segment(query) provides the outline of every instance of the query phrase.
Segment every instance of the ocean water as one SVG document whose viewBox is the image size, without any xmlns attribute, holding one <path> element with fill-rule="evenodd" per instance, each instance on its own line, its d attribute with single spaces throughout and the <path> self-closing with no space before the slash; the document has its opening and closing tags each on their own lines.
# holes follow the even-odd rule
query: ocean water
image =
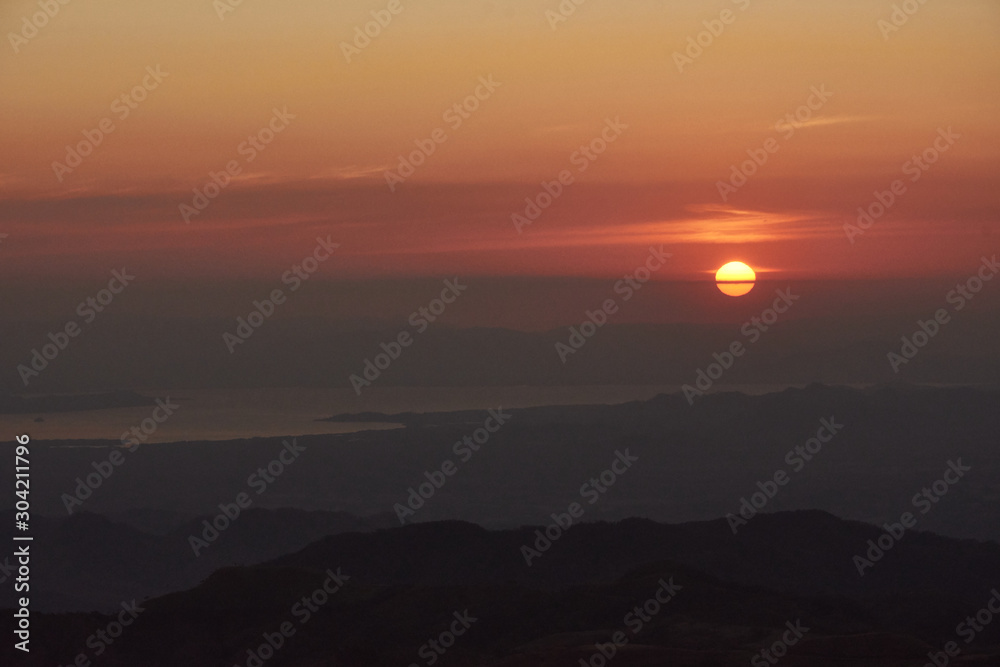
<svg viewBox="0 0 1000 667">
<path fill-rule="evenodd" d="M 679 392 L 679 386 L 655 386 L 489 387 L 475 388 L 371 387 L 358 396 L 351 389 L 329 388 L 273 388 L 261 389 L 139 390 L 146 397 L 168 399 L 180 407 L 149 436 L 147 442 L 215 441 L 260 437 L 296 436 L 397 428 L 390 420 L 383 422 L 322 422 L 317 420 L 335 415 L 374 412 L 389 414 L 405 412 L 429 412 L 497 408 L 517 408 L 550 405 L 609 404 L 648 399 L 658 394 Z M 26 433 L 35 441 L 97 439 L 121 440 L 122 435 L 152 416 L 152 407 L 131 407 L 89 411 L 19 415 L 0 415 L 0 441 L 12 441 L 15 435 Z M 783 386 L 752 385 L 717 388 L 759 394 L 782 390 Z"/>
</svg>

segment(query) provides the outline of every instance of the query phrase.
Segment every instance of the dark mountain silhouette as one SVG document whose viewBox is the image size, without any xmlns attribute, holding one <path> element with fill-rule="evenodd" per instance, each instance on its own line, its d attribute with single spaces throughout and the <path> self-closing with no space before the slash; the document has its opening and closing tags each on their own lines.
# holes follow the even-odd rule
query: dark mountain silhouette
<svg viewBox="0 0 1000 667">
<path fill-rule="evenodd" d="M 668 526 L 640 520 L 572 527 L 529 569 L 518 548 L 533 537 L 533 527 L 499 532 L 453 521 L 326 537 L 302 550 L 260 566 L 223 568 L 194 589 L 139 603 L 144 611 L 100 657 L 100 665 L 168 666 L 248 665 L 249 651 L 255 651 L 286 622 L 293 631 L 265 664 L 284 666 L 429 664 L 419 651 L 465 611 L 475 619 L 439 661 L 444 665 L 572 665 L 588 660 L 620 630 L 629 641 L 613 659 L 620 665 L 743 665 L 797 626 L 801 634 L 781 664 L 804 666 L 914 665 L 955 637 L 956 624 L 985 605 L 1000 571 L 1000 545 L 951 540 L 927 534 L 908 535 L 865 578 L 858 577 L 849 559 L 878 529 L 813 511 L 760 516 L 734 537 L 724 521 Z M 52 639 L 17 660 L 28 665 L 68 664 L 80 651 L 94 657 L 87 638 L 116 618 L 97 614 L 34 615 L 37 635 Z M 987 626 L 951 665 L 991 665 L 1000 660 L 1000 626 Z M 338 573 L 349 578 L 304 619 L 300 602 Z M 644 621 L 637 626 L 635 610 L 668 589 L 674 593 L 665 604 L 650 605 Z M 14 659 L 11 646 L 0 647 L 0 659 Z"/>
<path fill-rule="evenodd" d="M 396 520 L 390 516 L 361 519 L 346 514 L 295 510 L 265 510 L 250 508 L 196 556 L 189 542 L 190 535 L 203 536 L 205 517 L 189 520 L 164 535 L 154 535 L 96 514 L 84 513 L 61 519 L 35 518 L 31 524 L 35 547 L 32 562 L 32 608 L 38 610 L 63 611 L 104 611 L 116 608 L 122 600 L 158 595 L 191 587 L 221 567 L 259 563 L 304 546 L 321 537 L 348 531 L 365 531 L 389 525 Z M 9 543 L 14 523 L 12 513 L 4 512 L 0 517 L 5 528 L 2 533 Z M 12 587 L 3 586 L 2 604 L 10 605 L 14 597 Z"/>
<path fill-rule="evenodd" d="M 103 482 L 72 516 L 65 516 L 64 497 L 111 452 L 111 442 L 32 443 L 32 603 L 34 636 L 47 638 L 22 664 L 70 664 L 81 651 L 106 665 L 246 665 L 265 637 L 289 619 L 295 604 L 339 568 L 352 578 L 264 663 L 279 666 L 428 664 L 420 648 L 466 609 L 479 619 L 439 662 L 444 665 L 578 665 L 626 624 L 626 614 L 672 576 L 685 588 L 615 654 L 614 665 L 744 665 L 799 621 L 811 629 L 781 660 L 787 665 L 916 665 L 950 641 L 961 642 L 955 665 L 999 665 L 1000 624 L 986 624 L 968 645 L 957 634 L 958 623 L 982 610 L 1000 583 L 1000 511 L 995 500 L 998 389 L 884 386 L 864 390 L 814 385 L 760 396 L 717 392 L 690 403 L 680 394 L 611 406 L 566 406 L 505 411 L 508 421 L 465 461 L 453 446 L 484 423 L 487 411 L 395 415 L 403 429 L 297 438 L 302 453 L 195 558 L 189 541 L 248 485 L 248 475 L 272 462 L 285 445 L 277 438 L 144 446 Z M 735 535 L 726 519 L 780 470 L 790 478 Z M 915 513 L 918 523 L 860 576 L 856 563 L 904 512 Z M 147 610 L 98 657 L 91 636 L 117 619 L 114 609 L 134 599 Z M 396 509 L 448 459 L 457 469 L 400 527 Z M 591 504 L 580 491 L 626 450 L 635 460 Z M 824 422 L 837 430 L 804 466 L 793 470 L 787 453 L 805 444 Z M 548 546 L 537 534 L 576 501 L 585 509 L 578 522 Z M 921 514 L 913 499 L 954 467 L 966 470 Z M 0 539 L 10 541 L 13 516 L 0 514 Z M 13 605 L 12 578 L 6 577 L 0 607 Z M 522 546 L 539 551 L 528 567 Z M 4 458 L 0 470 L 10 478 L 12 461 Z M 334 419 L 391 419 L 375 414 Z M 2 647 L 0 661 L 12 657 L 10 645 Z"/>
</svg>

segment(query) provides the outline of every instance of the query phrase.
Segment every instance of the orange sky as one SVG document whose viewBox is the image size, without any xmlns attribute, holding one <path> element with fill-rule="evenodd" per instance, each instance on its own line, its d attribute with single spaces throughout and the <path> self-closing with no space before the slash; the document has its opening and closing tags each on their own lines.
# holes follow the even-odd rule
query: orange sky
<svg viewBox="0 0 1000 667">
<path fill-rule="evenodd" d="M 15 51 L 9 33 L 22 31 L 22 19 L 39 11 L 36 2 L 12 0 L 0 7 L 5 44 L 0 50 L 0 196 L 1 270 L 6 276 L 97 274 L 129 258 L 159 276 L 269 276 L 307 252 L 316 234 L 330 235 L 343 249 L 330 275 L 363 276 L 456 273 L 611 276 L 634 268 L 650 244 L 665 244 L 675 257 L 658 280 L 709 277 L 722 262 L 742 258 L 763 273 L 805 277 L 907 275 L 959 272 L 996 247 L 1000 184 L 1000 41 L 1000 5 L 993 0 L 931 0 L 886 40 L 877 23 L 892 13 L 891 0 L 588 1 L 553 30 L 546 16 L 558 1 L 401 0 L 402 11 L 348 64 L 341 47 L 386 1 L 271 3 L 247 0 L 221 20 L 209 0 L 72 1 Z M 884 218 L 851 244 L 842 227 L 897 178 L 908 188 Z M 510 217 L 566 169 L 574 178 L 558 200 L 519 234 Z M 232 160 L 240 173 L 209 207 L 186 224 L 178 209 Z M 445 138 L 411 177 L 390 192 L 384 173 L 439 128 Z M 723 201 L 717 183 L 770 140 L 779 147 L 754 176 Z M 726 9 L 735 19 L 680 73 L 673 56 Z M 115 126 L 90 155 L 59 179 L 52 166 L 106 118 Z M 904 163 L 933 145 L 941 127 L 962 135 L 916 182 L 902 172 Z M 250 163 L 240 143 L 267 126 L 276 107 L 295 116 Z M 583 172 L 573 152 L 600 136 L 608 118 L 628 125 Z M 500 84 L 455 128 L 445 112 L 475 91 L 481 77 Z M 115 99 L 133 89 L 157 66 L 167 74 L 125 118 Z M 822 86 L 832 93 L 792 133 L 775 127 Z"/>
</svg>

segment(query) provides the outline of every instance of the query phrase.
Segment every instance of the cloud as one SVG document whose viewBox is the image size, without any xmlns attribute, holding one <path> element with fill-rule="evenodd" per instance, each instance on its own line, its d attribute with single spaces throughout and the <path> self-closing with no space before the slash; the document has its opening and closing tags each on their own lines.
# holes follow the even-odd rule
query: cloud
<svg viewBox="0 0 1000 667">
<path fill-rule="evenodd" d="M 885 117 L 876 115 L 844 115 L 840 116 L 819 116 L 803 122 L 796 120 L 797 127 L 813 127 L 833 125 L 854 124 L 880 121 L 885 119 Z"/>
<path fill-rule="evenodd" d="M 380 175 L 385 171 L 392 168 L 391 164 L 387 163 L 378 165 L 368 166 L 351 165 L 336 167 L 331 167 L 321 171 L 309 177 L 309 180 L 331 180 L 336 181 L 360 179 Z"/>
<path fill-rule="evenodd" d="M 567 235 L 564 230 L 543 231 L 528 242 L 532 245 L 575 247 L 597 245 L 630 245 L 650 243 L 679 244 L 713 244 L 754 243 L 839 237 L 844 233 L 829 215 L 818 212 L 783 212 L 747 210 L 710 204 L 687 207 L 691 215 L 681 217 L 603 225 L 577 230 Z"/>
</svg>

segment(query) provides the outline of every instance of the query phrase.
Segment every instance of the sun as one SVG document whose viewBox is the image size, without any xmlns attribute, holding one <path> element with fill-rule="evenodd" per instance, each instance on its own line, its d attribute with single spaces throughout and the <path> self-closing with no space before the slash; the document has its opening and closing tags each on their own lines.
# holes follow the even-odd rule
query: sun
<svg viewBox="0 0 1000 667">
<path fill-rule="evenodd" d="M 752 268 L 743 262 L 736 261 L 730 262 L 719 268 L 716 274 L 717 288 L 726 295 L 735 297 L 745 295 L 753 289 L 756 278 L 756 274 Z"/>
</svg>

